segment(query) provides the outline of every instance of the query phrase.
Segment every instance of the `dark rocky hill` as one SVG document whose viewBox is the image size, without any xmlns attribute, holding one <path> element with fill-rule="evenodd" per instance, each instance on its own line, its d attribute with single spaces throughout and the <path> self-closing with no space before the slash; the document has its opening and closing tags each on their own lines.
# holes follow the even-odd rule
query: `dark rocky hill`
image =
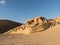
<svg viewBox="0 0 60 45">
<path fill-rule="evenodd" d="M 5 33 L 3 32 L 9 31 L 9 30 L 18 26 L 22 25 L 22 23 L 20 23 L 8 20 L 0 20 L 0 34 Z"/>
</svg>

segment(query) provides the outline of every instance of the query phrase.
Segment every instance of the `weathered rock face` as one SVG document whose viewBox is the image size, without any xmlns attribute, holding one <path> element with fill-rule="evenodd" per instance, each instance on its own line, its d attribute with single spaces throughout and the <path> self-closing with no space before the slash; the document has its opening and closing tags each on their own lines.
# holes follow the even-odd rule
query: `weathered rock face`
<svg viewBox="0 0 60 45">
<path fill-rule="evenodd" d="M 33 32 L 42 31 L 48 28 L 49 27 L 48 20 L 46 18 L 42 17 L 38 17 L 34 18 L 30 20 L 28 20 L 25 24 L 27 29 L 28 27 L 29 29 L 27 30 L 31 32 L 29 33 Z M 26 31 L 26 30 L 25 29 L 25 31 Z"/>
<path fill-rule="evenodd" d="M 56 20 L 52 19 L 49 19 L 49 23 L 50 27 L 52 27 L 56 25 Z"/>
<path fill-rule="evenodd" d="M 56 17 L 58 18 L 50 19 L 49 20 L 49 25 L 52 27 L 56 25 L 60 24 L 60 17 Z"/>
<path fill-rule="evenodd" d="M 30 33 L 42 31 L 47 29 L 47 27 L 48 29 L 50 25 L 49 24 L 47 19 L 43 17 L 39 17 L 41 16 L 37 17 L 36 17 L 27 21 L 26 23 L 20 26 L 10 30 L 11 31 L 9 31 L 3 34 L 30 34 Z"/>
<path fill-rule="evenodd" d="M 60 22 L 60 17 L 56 17 L 58 18 L 55 18 L 56 22 Z"/>
<path fill-rule="evenodd" d="M 58 18 L 50 19 L 48 20 L 49 22 L 50 27 L 52 27 L 60 24 L 60 17 L 56 17 Z"/>
<path fill-rule="evenodd" d="M 60 24 L 60 17 L 57 17 L 56 19 L 55 17 L 56 25 Z"/>
</svg>

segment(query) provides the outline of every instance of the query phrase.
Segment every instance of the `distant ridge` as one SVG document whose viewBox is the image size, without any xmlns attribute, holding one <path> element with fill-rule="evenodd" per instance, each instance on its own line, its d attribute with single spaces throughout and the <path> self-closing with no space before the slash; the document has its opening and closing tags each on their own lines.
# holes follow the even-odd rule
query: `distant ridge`
<svg viewBox="0 0 60 45">
<path fill-rule="evenodd" d="M 9 20 L 0 19 L 0 34 L 5 33 L 3 32 L 9 31 L 9 30 L 18 26 L 22 25 L 22 23 L 20 23 Z"/>
</svg>

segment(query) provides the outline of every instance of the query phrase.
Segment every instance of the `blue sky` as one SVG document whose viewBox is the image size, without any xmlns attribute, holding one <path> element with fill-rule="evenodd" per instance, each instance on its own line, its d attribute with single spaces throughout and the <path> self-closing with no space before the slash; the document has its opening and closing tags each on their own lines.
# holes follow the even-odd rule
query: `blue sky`
<svg viewBox="0 0 60 45">
<path fill-rule="evenodd" d="M 0 19 L 6 19 L 18 22 L 25 22 L 27 20 L 37 16 L 42 16 L 46 18 L 52 18 L 60 16 L 60 0 L 0 0 Z"/>
</svg>

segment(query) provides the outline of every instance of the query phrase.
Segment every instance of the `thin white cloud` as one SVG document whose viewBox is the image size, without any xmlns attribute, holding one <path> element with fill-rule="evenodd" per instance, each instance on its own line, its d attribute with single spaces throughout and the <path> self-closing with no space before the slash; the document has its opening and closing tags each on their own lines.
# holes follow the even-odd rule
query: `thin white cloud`
<svg viewBox="0 0 60 45">
<path fill-rule="evenodd" d="M 0 0 L 0 4 L 5 4 L 5 0 Z"/>
</svg>

